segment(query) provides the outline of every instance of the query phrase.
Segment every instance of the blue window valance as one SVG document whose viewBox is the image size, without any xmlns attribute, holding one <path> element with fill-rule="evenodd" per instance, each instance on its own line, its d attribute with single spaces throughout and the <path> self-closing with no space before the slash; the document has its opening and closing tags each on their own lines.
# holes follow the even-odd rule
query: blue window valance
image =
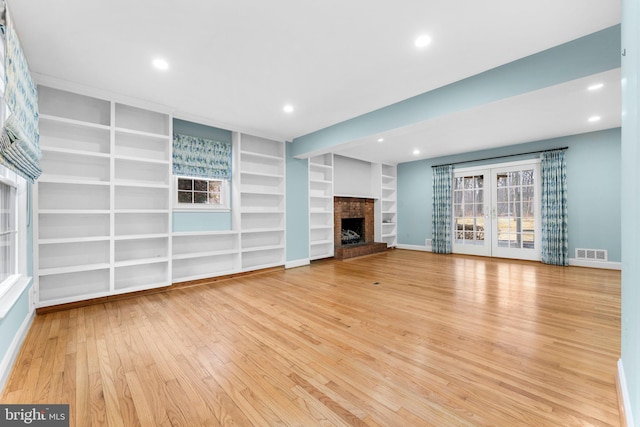
<svg viewBox="0 0 640 427">
<path fill-rule="evenodd" d="M 226 179 L 231 179 L 231 142 L 223 142 L 174 133 L 173 138 L 173 174 L 176 175 L 205 178 Z"/>
<path fill-rule="evenodd" d="M 31 182 L 35 181 L 42 172 L 38 162 L 42 156 L 39 144 L 38 117 L 38 104 L 37 89 L 30 75 L 26 59 L 20 45 L 18 36 L 6 14 L 5 23 L 1 28 L 5 43 L 5 61 L 4 65 L 6 78 L 5 82 L 4 99 L 10 112 L 4 123 L 0 137 L 0 162 L 24 177 Z"/>
</svg>

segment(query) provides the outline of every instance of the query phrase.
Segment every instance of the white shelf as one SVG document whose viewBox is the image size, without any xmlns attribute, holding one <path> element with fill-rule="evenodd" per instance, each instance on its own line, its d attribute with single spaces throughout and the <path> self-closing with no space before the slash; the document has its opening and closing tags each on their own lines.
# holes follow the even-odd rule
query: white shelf
<svg viewBox="0 0 640 427">
<path fill-rule="evenodd" d="M 310 160 L 309 163 L 310 167 L 318 169 L 323 169 L 328 171 L 333 169 L 333 166 L 331 165 L 322 164 L 314 163 Z"/>
<path fill-rule="evenodd" d="M 242 171 L 241 174 L 244 175 L 260 177 L 283 178 L 284 178 L 284 174 L 264 173 L 260 172 Z"/>
<path fill-rule="evenodd" d="M 103 186 L 109 186 L 111 182 L 105 181 L 91 180 L 70 178 L 63 176 L 50 175 L 44 173 L 39 177 L 38 182 L 43 183 L 69 184 L 74 185 L 80 185 Z"/>
<path fill-rule="evenodd" d="M 233 269 L 231 270 L 227 270 L 217 271 L 213 274 L 208 272 L 194 275 L 184 276 L 179 276 L 172 279 L 173 283 L 187 282 L 205 279 L 211 278 L 217 276 L 222 276 L 235 274 L 240 271 L 237 269 Z"/>
<path fill-rule="evenodd" d="M 106 130 L 110 130 L 110 126 L 106 125 L 89 122 L 73 119 L 46 114 L 39 114 L 39 120 L 43 120 L 80 127 Z"/>
<path fill-rule="evenodd" d="M 236 249 L 231 249 L 229 250 L 210 251 L 202 252 L 198 252 L 179 254 L 174 254 L 172 257 L 173 260 L 179 260 L 199 258 L 216 256 L 234 254 L 238 254 L 241 252 Z"/>
<path fill-rule="evenodd" d="M 333 177 L 333 169 L 334 159 L 332 154 L 326 154 L 309 158 L 308 163 L 309 187 L 309 198 L 308 202 L 309 212 L 309 255 L 310 259 L 315 260 L 333 256 L 334 235 L 333 224 L 334 220 L 333 215 L 333 202 L 334 198 Z"/>
<path fill-rule="evenodd" d="M 284 250 L 285 200 L 285 143 L 242 134 L 237 140 L 239 165 L 238 176 L 241 185 L 236 194 L 239 227 L 241 231 L 238 242 L 240 250 L 237 267 L 239 272 L 260 269 L 264 265 L 273 266 L 285 264 Z"/>
<path fill-rule="evenodd" d="M 166 184 L 137 182 L 135 181 L 116 180 L 114 183 L 115 186 L 122 187 L 129 187 L 146 188 L 150 188 L 169 189 L 170 185 Z"/>
<path fill-rule="evenodd" d="M 41 145 L 41 149 L 43 153 L 57 153 L 70 155 L 91 157 L 108 159 L 111 157 L 109 154 L 105 153 L 81 150 L 65 148 L 46 146 Z"/>
<path fill-rule="evenodd" d="M 151 239 L 156 238 L 160 238 L 169 237 L 169 233 L 163 234 L 165 233 L 150 233 L 148 234 L 142 234 L 116 235 L 112 238 L 116 241 L 125 240 Z"/>
<path fill-rule="evenodd" d="M 282 157 L 280 156 L 269 154 L 265 154 L 248 151 L 241 151 L 241 155 L 255 157 L 257 158 L 271 160 L 279 162 L 282 160 Z"/>
<path fill-rule="evenodd" d="M 310 243 L 311 246 L 330 245 L 333 245 L 333 239 L 329 240 L 329 239 L 326 240 L 317 240 Z"/>
<path fill-rule="evenodd" d="M 113 265 L 117 268 L 120 267 L 124 267 L 141 265 L 145 264 L 164 263 L 169 261 L 169 257 L 154 257 L 152 258 L 135 259 L 124 261 L 118 261 Z"/>
<path fill-rule="evenodd" d="M 379 164 L 380 184 L 380 194 L 381 198 L 375 202 L 376 229 L 375 234 L 376 241 L 383 241 L 389 246 L 396 246 L 397 242 L 396 220 L 397 210 L 397 169 L 396 165 Z"/>
<path fill-rule="evenodd" d="M 39 214 L 54 215 L 99 215 L 110 214 L 111 210 L 100 210 L 78 209 L 39 209 L 38 212 Z"/>
<path fill-rule="evenodd" d="M 275 227 L 277 228 L 258 228 L 254 229 L 242 230 L 241 234 L 264 233 L 267 232 L 279 232 L 284 231 L 284 229 L 280 227 Z"/>
<path fill-rule="evenodd" d="M 168 165 L 172 162 L 168 160 L 162 160 L 145 158 L 132 156 L 122 155 L 114 155 L 116 156 L 112 156 L 117 160 L 125 160 L 135 162 L 146 163 L 157 164 Z"/>
<path fill-rule="evenodd" d="M 40 307 L 168 285 L 170 281 L 171 225 L 171 119 L 170 115 L 47 87 L 39 86 L 40 137 L 43 154 L 41 163 L 44 174 L 35 186 L 34 199 L 34 238 L 37 243 L 34 253 L 34 267 Z"/>
<path fill-rule="evenodd" d="M 99 263 L 95 264 L 88 264 L 76 266 L 60 267 L 55 268 L 39 269 L 39 275 L 42 276 L 55 275 L 60 274 L 80 272 L 95 270 L 99 270 L 106 269 L 110 268 L 110 263 Z"/>
<path fill-rule="evenodd" d="M 117 132 L 134 135 L 152 138 L 164 140 L 168 139 L 171 137 L 170 135 L 160 134 L 155 133 L 151 132 L 140 131 L 126 128 L 116 127 L 115 130 Z"/>
<path fill-rule="evenodd" d="M 38 243 L 40 245 L 60 244 L 67 243 L 82 243 L 89 242 L 110 241 L 110 236 L 94 236 L 90 237 L 86 237 L 74 238 L 75 237 L 67 238 L 38 239 Z"/>
<path fill-rule="evenodd" d="M 269 196 L 284 197 L 285 195 L 284 193 L 280 192 L 259 191 L 242 191 L 239 193 L 249 195 L 264 195 Z"/>
<path fill-rule="evenodd" d="M 284 214 L 285 212 L 284 210 L 278 209 L 267 209 L 253 208 L 251 209 L 244 209 L 240 212 L 243 214 Z"/>
<path fill-rule="evenodd" d="M 312 230 L 331 229 L 333 229 L 333 225 L 332 224 L 330 225 L 311 225 L 310 228 Z"/>
<path fill-rule="evenodd" d="M 183 237 L 204 236 L 216 236 L 233 235 L 237 235 L 241 232 L 234 230 L 221 230 L 219 231 L 200 231 L 178 232 L 173 232 L 172 235 L 174 237 Z"/>
</svg>

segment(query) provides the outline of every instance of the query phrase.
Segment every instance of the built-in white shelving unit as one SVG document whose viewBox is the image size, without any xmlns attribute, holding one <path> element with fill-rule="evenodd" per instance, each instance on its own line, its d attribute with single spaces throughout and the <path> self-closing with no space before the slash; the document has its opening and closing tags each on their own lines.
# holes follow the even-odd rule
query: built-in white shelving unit
<svg viewBox="0 0 640 427">
<path fill-rule="evenodd" d="M 285 149 L 284 142 L 270 140 L 240 133 L 237 137 L 239 152 L 239 175 L 240 185 L 237 194 L 239 198 L 239 225 L 240 232 L 241 270 L 246 271 L 282 265 L 285 263 Z"/>
<path fill-rule="evenodd" d="M 39 307 L 48 306 L 165 286 L 176 283 L 283 265 L 285 261 L 285 146 L 283 142 L 234 133 L 232 193 L 232 230 L 172 232 L 172 116 L 166 114 L 44 86 L 39 86 L 41 148 L 43 174 L 35 187 L 34 202 L 35 270 Z"/>
<path fill-rule="evenodd" d="M 309 252 L 311 260 L 315 260 L 334 256 L 334 229 L 333 206 L 334 202 L 333 198 L 334 194 L 333 181 L 333 154 L 330 153 L 309 158 L 308 162 L 309 174 L 309 227 L 310 231 L 309 240 L 310 245 Z"/>
<path fill-rule="evenodd" d="M 36 237 L 35 260 L 39 307 L 170 285 L 171 213 L 170 209 L 171 139 L 171 119 L 169 115 L 52 88 L 39 86 L 41 163 L 43 174 L 35 187 L 34 203 L 36 215 L 34 233 Z"/>
<path fill-rule="evenodd" d="M 397 246 L 397 169 L 396 165 L 380 164 L 380 197 L 375 204 L 376 227 L 375 236 L 376 241 L 387 243 L 388 248 Z"/>
<path fill-rule="evenodd" d="M 238 272 L 240 268 L 240 260 L 239 231 L 211 231 L 207 232 L 174 232 L 172 246 L 173 250 L 172 261 L 173 282 L 180 282 L 196 280 Z"/>
<path fill-rule="evenodd" d="M 234 155 L 232 185 L 232 230 L 191 232 L 173 232 L 173 282 L 189 281 L 283 265 L 285 261 L 285 172 L 284 143 L 237 133 L 233 134 L 233 151 Z"/>
</svg>

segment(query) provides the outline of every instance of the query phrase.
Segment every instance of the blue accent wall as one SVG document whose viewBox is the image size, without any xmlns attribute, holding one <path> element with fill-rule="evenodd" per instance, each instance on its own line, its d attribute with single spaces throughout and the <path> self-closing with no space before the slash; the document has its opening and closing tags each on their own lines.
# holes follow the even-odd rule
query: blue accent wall
<svg viewBox="0 0 640 427">
<path fill-rule="evenodd" d="M 300 158 L 308 153 L 325 150 L 330 147 L 399 127 L 406 126 L 430 119 L 568 81 L 620 67 L 620 26 L 617 25 L 552 48 L 448 85 L 303 136 L 293 140 L 292 155 Z"/>
<path fill-rule="evenodd" d="M 174 118 L 173 121 L 173 132 L 185 135 L 215 140 L 217 141 L 232 143 L 232 132 L 228 130 L 218 128 Z"/>
<path fill-rule="evenodd" d="M 0 342 L 0 361 L 6 357 L 13 340 L 14 340 L 25 320 L 30 316 L 29 301 L 29 292 L 32 285 L 28 285 L 21 295 L 3 319 L 0 319 Z M 0 375 L 9 374 L 1 372 L 0 371 Z"/>
<path fill-rule="evenodd" d="M 173 232 L 217 231 L 230 230 L 232 229 L 231 212 L 173 212 L 172 225 Z"/>
<path fill-rule="evenodd" d="M 22 325 L 31 314 L 31 310 L 29 306 L 29 293 L 33 285 L 33 280 L 24 290 L 4 318 L 0 319 L 0 361 L 3 361 L 7 355 L 12 342 L 16 337 Z M 27 196 L 28 200 L 27 219 L 27 275 L 33 277 L 33 197 L 33 185 L 28 183 L 27 186 Z M 10 372 L 0 372 L 0 387 L 8 374 Z"/>
<path fill-rule="evenodd" d="M 292 143 L 286 143 L 286 261 L 291 262 L 301 260 L 309 259 L 309 234 L 308 183 L 308 163 L 306 159 L 297 159 L 292 157 L 291 152 Z"/>
<path fill-rule="evenodd" d="M 173 232 L 207 231 L 232 230 L 231 212 L 195 212 L 173 212 L 172 225 Z M 191 122 L 174 118 L 173 123 L 173 131 L 180 134 L 209 139 L 224 142 L 232 143 L 232 133 L 231 131 Z"/>
<path fill-rule="evenodd" d="M 622 201 L 622 289 L 621 294 L 622 302 L 621 325 L 621 356 L 632 413 L 626 414 L 634 425 L 640 425 L 640 251 L 640 227 L 637 222 L 640 217 L 640 183 L 638 171 L 640 167 L 640 112 L 638 104 L 640 89 L 638 82 L 640 71 L 640 6 L 638 0 L 622 0 L 622 48 L 626 51 L 622 61 L 622 192 L 623 196 Z"/>
<path fill-rule="evenodd" d="M 406 163 L 398 165 L 398 244 L 424 246 L 426 238 L 431 238 L 432 198 L 432 165 L 469 161 L 456 167 L 469 167 L 534 158 L 538 155 L 517 156 L 504 159 L 475 162 L 470 160 L 569 146 L 566 154 L 568 191 L 569 239 L 569 257 L 574 258 L 575 248 L 608 249 L 609 261 L 621 262 L 621 246 L 620 231 L 621 225 L 620 157 L 621 141 L 620 128 L 603 131 L 533 142 L 495 149 Z"/>
</svg>

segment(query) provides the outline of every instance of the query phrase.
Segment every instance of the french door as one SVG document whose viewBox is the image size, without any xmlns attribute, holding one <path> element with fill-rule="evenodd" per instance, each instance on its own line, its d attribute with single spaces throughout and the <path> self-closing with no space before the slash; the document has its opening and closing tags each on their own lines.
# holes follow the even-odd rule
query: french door
<svg viewBox="0 0 640 427">
<path fill-rule="evenodd" d="M 540 260 L 540 197 L 539 162 L 524 161 L 478 168 L 467 168 L 454 171 L 453 192 L 452 249 L 454 253 L 534 260 Z"/>
</svg>

